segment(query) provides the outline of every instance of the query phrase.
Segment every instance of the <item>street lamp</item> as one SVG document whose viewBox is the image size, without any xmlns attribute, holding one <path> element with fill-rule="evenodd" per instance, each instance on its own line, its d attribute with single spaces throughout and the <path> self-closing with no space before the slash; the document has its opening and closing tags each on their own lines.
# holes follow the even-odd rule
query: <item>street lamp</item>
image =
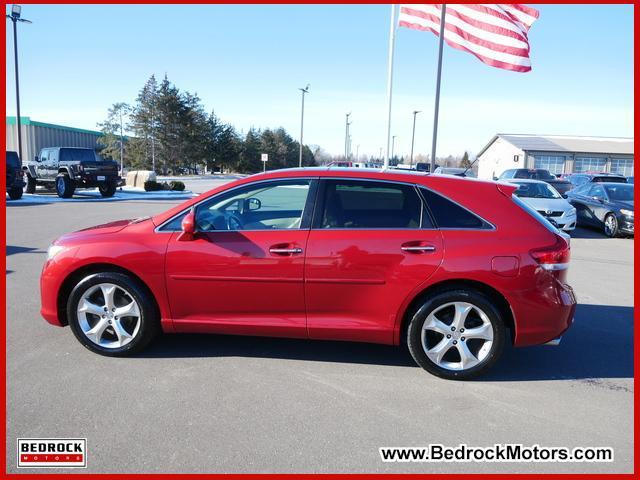
<svg viewBox="0 0 640 480">
<path fill-rule="evenodd" d="M 393 135 L 395 136 L 392 136 L 391 150 L 391 154 L 390 159 L 392 160 L 394 157 L 394 152 L 395 140 L 397 137 L 397 135 Z"/>
<path fill-rule="evenodd" d="M 302 99 L 301 108 L 301 121 L 300 134 L 299 157 L 299 167 L 302 167 L 303 142 L 304 115 L 304 108 L 305 94 L 310 92 L 309 91 L 310 84 L 306 84 L 308 85 L 304 88 L 298 88 L 301 92 Z"/>
<path fill-rule="evenodd" d="M 413 120 L 412 137 L 411 144 L 410 163 L 410 167 L 414 166 L 413 165 L 413 161 L 414 145 L 415 134 L 416 116 L 416 115 L 421 112 L 419 111 L 413 111 Z"/>
<path fill-rule="evenodd" d="M 28 23 L 33 23 L 29 20 L 21 18 L 21 5 L 12 4 L 11 15 L 6 15 L 6 17 L 12 21 L 13 25 L 14 49 L 15 72 L 16 92 L 16 99 L 17 111 L 16 122 L 18 141 L 18 155 L 22 161 L 22 143 L 20 109 L 19 81 L 18 62 L 17 30 L 17 22 Z"/>
<path fill-rule="evenodd" d="M 349 122 L 349 118 L 351 114 L 351 112 L 350 112 L 346 114 L 345 129 L 345 160 L 348 160 L 349 152 L 349 126 L 350 126 L 352 122 Z"/>
</svg>

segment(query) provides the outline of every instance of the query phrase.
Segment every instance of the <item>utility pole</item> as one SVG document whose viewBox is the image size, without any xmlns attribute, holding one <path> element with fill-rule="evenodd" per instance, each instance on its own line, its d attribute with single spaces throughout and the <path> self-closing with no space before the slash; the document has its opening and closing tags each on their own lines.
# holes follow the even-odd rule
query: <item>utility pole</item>
<svg viewBox="0 0 640 480">
<path fill-rule="evenodd" d="M 14 52 L 15 72 L 16 94 L 16 110 L 17 114 L 16 119 L 16 124 L 18 144 L 18 154 L 21 161 L 23 161 L 22 154 L 22 145 L 21 122 L 20 102 L 19 83 L 18 55 L 17 32 L 17 22 L 28 23 L 33 23 L 29 20 L 21 18 L 21 6 L 14 4 L 11 10 L 11 15 L 6 15 L 6 17 L 12 21 L 13 25 Z"/>
<path fill-rule="evenodd" d="M 348 160 L 349 150 L 349 127 L 352 123 L 348 120 L 352 112 L 350 112 L 346 114 L 345 127 L 345 146 L 344 150 L 345 156 L 345 160 Z"/>
<path fill-rule="evenodd" d="M 310 84 L 306 84 L 308 85 L 304 88 L 298 88 L 301 92 L 302 99 L 301 104 L 301 121 L 300 134 L 299 157 L 299 167 L 302 167 L 303 142 L 304 117 L 305 94 L 310 92 L 309 91 Z"/>
<path fill-rule="evenodd" d="M 414 166 L 413 165 L 414 145 L 415 136 L 416 116 L 421 111 L 413 111 L 413 122 L 411 146 L 410 161 L 410 167 Z"/>
<path fill-rule="evenodd" d="M 392 138 L 391 147 L 390 160 L 393 160 L 394 156 L 395 139 L 397 138 L 397 135 L 393 135 Z"/>
</svg>

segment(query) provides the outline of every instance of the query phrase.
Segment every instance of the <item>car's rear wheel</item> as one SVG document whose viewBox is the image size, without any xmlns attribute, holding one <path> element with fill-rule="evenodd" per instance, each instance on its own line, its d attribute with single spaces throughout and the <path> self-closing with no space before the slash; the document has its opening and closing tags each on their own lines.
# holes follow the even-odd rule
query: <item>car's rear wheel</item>
<svg viewBox="0 0 640 480">
<path fill-rule="evenodd" d="M 34 194 L 36 190 L 36 180 L 29 175 L 27 175 L 26 190 L 25 188 L 26 193 L 30 194 Z"/>
<path fill-rule="evenodd" d="M 114 182 L 109 182 L 111 183 L 103 183 L 98 186 L 100 192 L 103 197 L 112 197 L 115 193 L 117 186 L 118 185 Z"/>
<path fill-rule="evenodd" d="M 73 182 L 67 174 L 59 174 L 56 179 L 55 187 L 57 195 L 62 198 L 71 198 L 75 190 L 75 186 Z"/>
<path fill-rule="evenodd" d="M 407 333 L 407 342 L 411 355 L 420 366 L 431 373 L 440 377 L 450 379 L 469 379 L 486 373 L 497 360 L 502 352 L 505 340 L 505 325 L 498 310 L 487 296 L 474 290 L 449 290 L 429 296 L 411 317 Z"/>
<path fill-rule="evenodd" d="M 8 193 L 11 200 L 17 200 L 21 199 L 23 194 L 23 190 L 22 187 L 14 187 L 10 189 Z"/>
<path fill-rule="evenodd" d="M 604 225 L 604 232 L 608 237 L 612 238 L 617 236 L 619 232 L 619 228 L 618 221 L 616 217 L 613 213 L 609 213 L 605 218 Z"/>
<path fill-rule="evenodd" d="M 139 282 L 124 274 L 111 272 L 88 275 L 78 283 L 69 297 L 67 304 L 67 315 L 71 329 L 78 340 L 91 351 L 108 356 L 126 356 L 140 351 L 159 333 L 159 315 L 154 302 L 147 290 Z"/>
</svg>

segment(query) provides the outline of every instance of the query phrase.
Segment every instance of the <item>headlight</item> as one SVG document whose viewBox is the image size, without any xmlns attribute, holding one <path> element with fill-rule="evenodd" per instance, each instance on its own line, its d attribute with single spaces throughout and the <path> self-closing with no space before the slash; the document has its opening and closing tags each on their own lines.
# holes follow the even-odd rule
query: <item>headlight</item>
<svg viewBox="0 0 640 480">
<path fill-rule="evenodd" d="M 620 211 L 622 215 L 630 217 L 634 217 L 634 212 L 633 210 L 621 209 Z"/>
<path fill-rule="evenodd" d="M 49 261 L 53 259 L 54 257 L 65 249 L 65 247 L 60 245 L 55 245 L 53 244 L 48 247 L 47 254 L 47 260 Z"/>
<path fill-rule="evenodd" d="M 571 208 L 571 209 L 567 211 L 567 216 L 575 216 L 576 214 L 576 210 L 575 208 Z"/>
</svg>

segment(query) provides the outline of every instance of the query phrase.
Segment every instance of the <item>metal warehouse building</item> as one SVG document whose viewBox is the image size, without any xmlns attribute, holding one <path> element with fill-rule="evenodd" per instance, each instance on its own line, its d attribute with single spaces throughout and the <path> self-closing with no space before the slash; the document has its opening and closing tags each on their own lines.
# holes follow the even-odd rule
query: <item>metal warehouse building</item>
<svg viewBox="0 0 640 480">
<path fill-rule="evenodd" d="M 41 148 L 50 147 L 80 147 L 98 149 L 97 139 L 102 135 L 101 132 L 45 123 L 34 121 L 28 117 L 21 117 L 22 148 L 23 162 L 29 159 L 33 159 L 39 152 Z M 18 147 L 16 117 L 6 117 L 6 150 L 11 151 L 17 151 Z"/>
<path fill-rule="evenodd" d="M 517 134 L 496 134 L 478 155 L 478 178 L 489 179 L 500 176 L 506 169 L 521 168 L 537 168 L 546 169 L 555 174 L 587 172 L 592 171 L 618 173 L 627 176 L 633 176 L 633 138 L 539 135 Z"/>
</svg>

